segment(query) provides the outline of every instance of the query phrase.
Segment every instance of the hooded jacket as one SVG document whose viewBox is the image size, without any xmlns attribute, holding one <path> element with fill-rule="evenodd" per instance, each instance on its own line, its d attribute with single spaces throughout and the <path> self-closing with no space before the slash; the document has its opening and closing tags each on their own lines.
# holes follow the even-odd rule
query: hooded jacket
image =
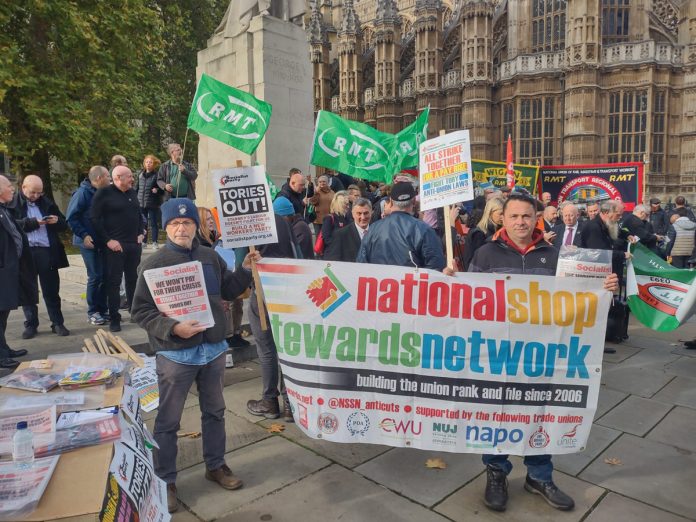
<svg viewBox="0 0 696 522">
<path fill-rule="evenodd" d="M 667 246 L 667 255 L 676 256 L 691 256 L 696 242 L 696 224 L 687 217 L 680 217 L 671 226 L 667 234 L 670 240 Z"/>
<path fill-rule="evenodd" d="M 66 216 L 66 220 L 73 232 L 73 244 L 78 245 L 82 245 L 85 237 L 89 235 L 93 240 L 97 238 L 95 232 L 90 216 L 90 210 L 93 197 L 97 190 L 88 179 L 84 179 L 80 184 L 77 190 L 73 193 L 67 208 Z"/>
</svg>

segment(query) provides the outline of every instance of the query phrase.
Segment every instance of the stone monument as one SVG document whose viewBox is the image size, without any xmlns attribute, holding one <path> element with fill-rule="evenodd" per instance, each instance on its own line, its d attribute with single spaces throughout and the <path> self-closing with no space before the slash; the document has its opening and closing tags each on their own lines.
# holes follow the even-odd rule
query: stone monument
<svg viewBox="0 0 696 522">
<path fill-rule="evenodd" d="M 215 206 L 214 197 L 208 177 L 211 170 L 234 167 L 239 159 L 246 165 L 262 164 L 278 187 L 285 182 L 289 169 L 295 167 L 307 172 L 314 125 L 313 114 L 312 71 L 305 31 L 293 21 L 301 20 L 305 10 L 304 0 L 231 0 L 224 17 L 205 49 L 198 53 L 197 79 L 204 73 L 222 82 L 245 91 L 272 105 L 271 121 L 265 137 L 254 154 L 250 156 L 216 140 L 201 135 L 198 150 L 197 205 Z"/>
</svg>

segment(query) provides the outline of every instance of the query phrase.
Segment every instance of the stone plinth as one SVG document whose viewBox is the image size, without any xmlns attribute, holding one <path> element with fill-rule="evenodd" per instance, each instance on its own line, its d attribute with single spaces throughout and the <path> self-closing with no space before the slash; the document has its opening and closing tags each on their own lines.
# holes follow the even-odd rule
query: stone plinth
<svg viewBox="0 0 696 522">
<path fill-rule="evenodd" d="M 257 16 L 251 20 L 248 31 L 232 38 L 217 34 L 208 41 L 208 47 L 198 53 L 197 78 L 205 73 L 220 81 L 250 93 L 272 105 L 272 113 L 270 125 L 264 139 L 254 154 L 250 156 L 218 141 L 201 135 L 198 150 L 199 177 L 197 181 L 197 205 L 215 206 L 213 193 L 208 177 L 209 172 L 216 169 L 234 167 L 239 159 L 246 165 L 257 163 L 265 165 L 266 170 L 278 186 L 285 182 L 289 168 L 296 167 L 308 172 L 308 164 L 313 132 L 312 73 L 305 33 L 301 27 L 270 16 Z"/>
</svg>

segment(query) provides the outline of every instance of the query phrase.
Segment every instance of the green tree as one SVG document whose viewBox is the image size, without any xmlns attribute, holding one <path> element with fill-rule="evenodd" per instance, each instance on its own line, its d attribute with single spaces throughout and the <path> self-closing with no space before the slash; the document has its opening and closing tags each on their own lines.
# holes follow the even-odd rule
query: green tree
<svg viewBox="0 0 696 522">
<path fill-rule="evenodd" d="M 137 124 L 151 109 L 147 93 L 142 87 L 148 77 L 146 65 L 163 56 L 161 38 L 163 26 L 156 4 L 143 0 L 123 0 L 119 2 L 46 0 L 6 0 L 0 9 L 1 58 L 0 69 L 0 141 L 11 157 L 13 169 L 18 175 L 33 170 L 43 177 L 49 191 L 51 184 L 49 160 L 55 158 L 73 164 L 78 171 L 85 171 L 90 164 L 101 163 L 116 152 L 129 156 L 140 150 L 142 127 Z"/>
<path fill-rule="evenodd" d="M 124 154 L 136 168 L 145 153 L 164 155 L 163 146 L 168 140 L 183 141 L 189 107 L 195 91 L 196 54 L 205 44 L 222 17 L 229 0 L 120 0 L 112 2 L 93 0 L 5 0 L 0 3 L 0 150 L 10 155 L 13 171 L 19 175 L 35 171 L 44 178 L 46 189 L 50 192 L 52 182 L 62 185 L 74 185 L 75 178 L 51 180 L 50 159 L 58 159 L 74 166 L 74 171 L 84 173 L 92 164 L 105 164 L 114 153 Z M 194 152 L 197 136 L 185 148 Z"/>
</svg>

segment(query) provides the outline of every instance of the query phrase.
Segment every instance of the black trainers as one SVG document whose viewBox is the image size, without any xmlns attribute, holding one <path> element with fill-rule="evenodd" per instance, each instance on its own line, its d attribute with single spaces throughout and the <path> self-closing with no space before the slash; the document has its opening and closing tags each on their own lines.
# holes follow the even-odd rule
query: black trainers
<svg viewBox="0 0 696 522">
<path fill-rule="evenodd" d="M 121 326 L 120 321 L 116 320 L 111 320 L 110 323 L 109 330 L 112 332 L 120 332 L 121 330 Z"/>
<path fill-rule="evenodd" d="M 614 348 L 605 346 L 604 349 L 604 353 L 611 354 L 617 353 L 615 352 L 618 351 Z"/>
<path fill-rule="evenodd" d="M 531 493 L 541 495 L 548 504 L 555 508 L 563 511 L 572 510 L 574 507 L 574 500 L 569 496 L 557 488 L 553 481 L 541 482 L 543 481 L 537 481 L 527 476 L 524 486 L 525 490 Z"/>
<path fill-rule="evenodd" d="M 508 480 L 505 472 L 487 465 L 487 479 L 484 497 L 484 504 L 490 509 L 496 511 L 505 511 L 508 498 Z"/>
<path fill-rule="evenodd" d="M 37 327 L 35 326 L 26 326 L 22 334 L 22 338 L 25 339 L 30 339 L 36 336 L 37 334 Z"/>
<path fill-rule="evenodd" d="M 280 417 L 279 403 L 277 399 L 264 399 L 260 400 L 251 400 L 247 402 L 247 411 L 251 414 L 257 416 L 262 416 L 268 419 L 276 419 Z"/>
<path fill-rule="evenodd" d="M 684 347 L 687 349 L 696 349 L 696 340 L 691 340 L 693 341 L 688 341 L 684 342 Z"/>
<path fill-rule="evenodd" d="M 294 423 L 295 421 L 294 422 L 293 412 L 290 404 L 288 401 L 284 401 L 284 406 L 282 415 L 283 417 L 284 422 L 290 423 Z"/>
<path fill-rule="evenodd" d="M 250 342 L 245 339 L 239 334 L 235 334 L 227 339 L 228 346 L 232 348 L 241 348 L 249 346 Z"/>
<path fill-rule="evenodd" d="M 51 327 L 51 331 L 56 334 L 60 336 L 70 336 L 70 331 L 62 324 L 58 324 L 60 325 L 52 325 Z"/>
</svg>

